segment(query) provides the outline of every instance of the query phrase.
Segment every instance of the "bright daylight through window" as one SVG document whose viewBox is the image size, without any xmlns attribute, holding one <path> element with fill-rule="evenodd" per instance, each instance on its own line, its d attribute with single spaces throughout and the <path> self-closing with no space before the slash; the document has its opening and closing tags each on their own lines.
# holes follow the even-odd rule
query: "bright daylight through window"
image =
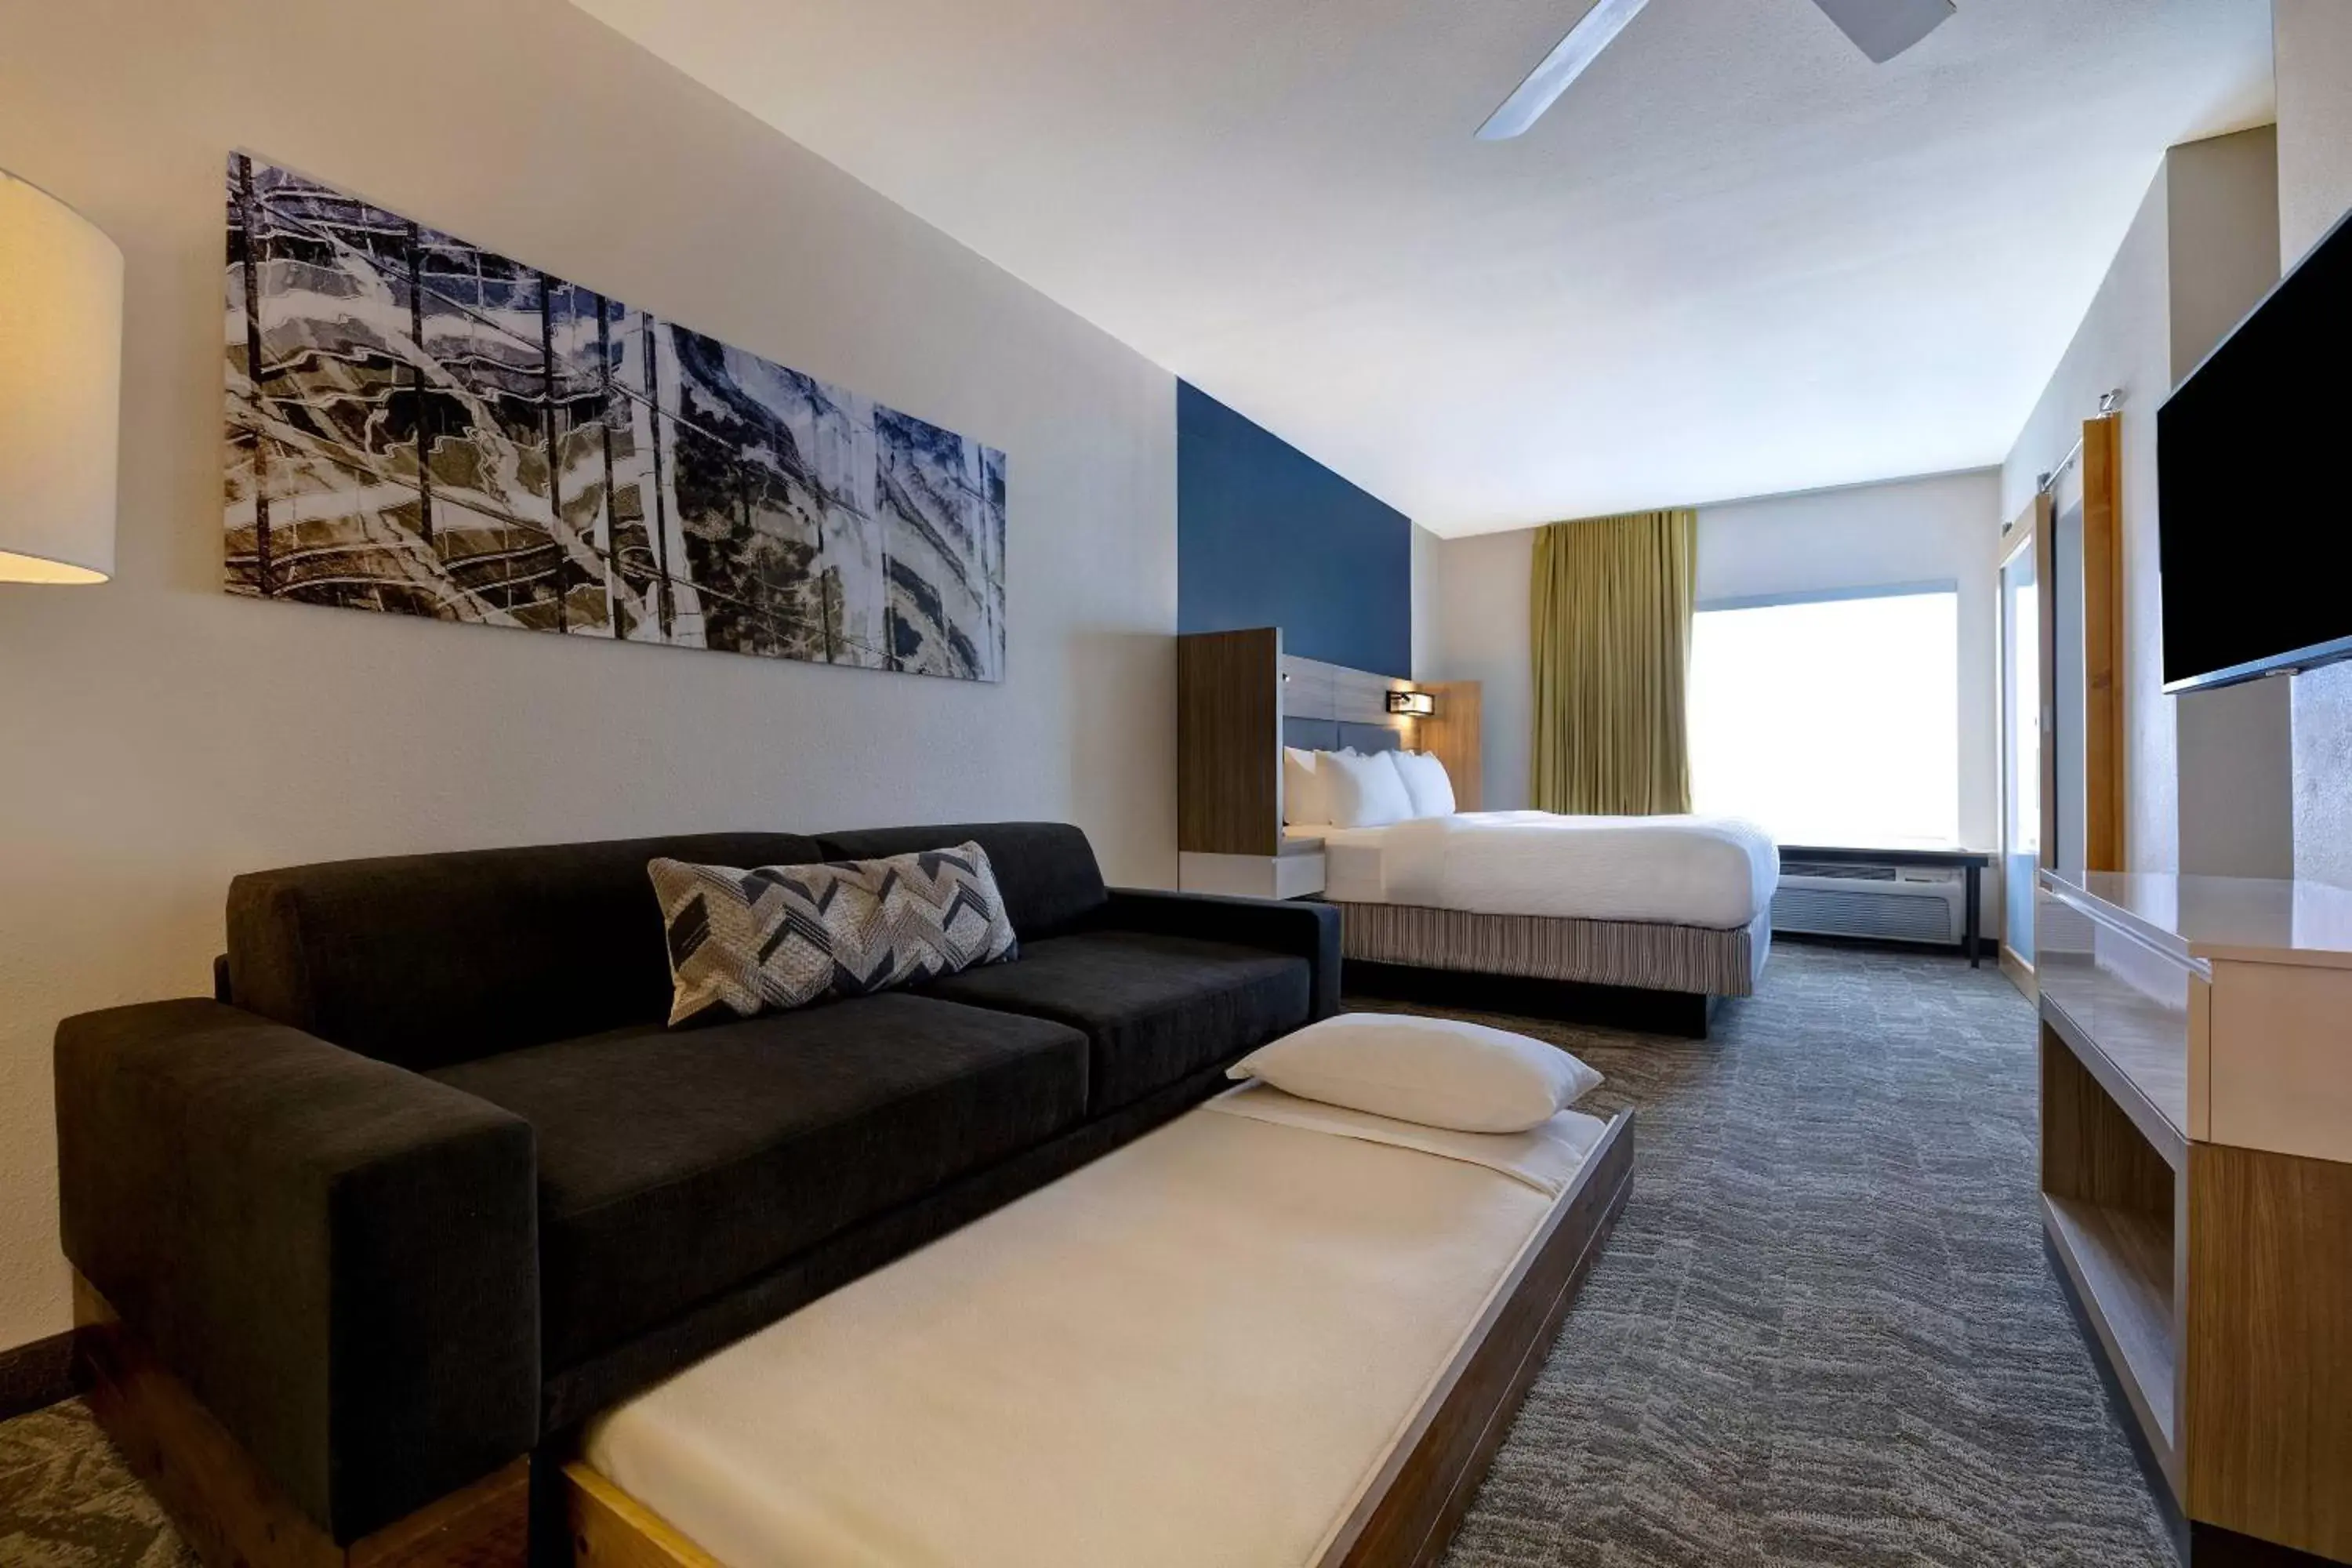
<svg viewBox="0 0 2352 1568">
<path fill-rule="evenodd" d="M 1939 586 L 1699 609 L 1695 620 L 1688 709 L 1694 807 L 1699 813 L 1734 815 L 1759 822 L 1783 843 L 1894 847 L 1950 844 L 1958 839 L 1958 593 Z"/>
</svg>

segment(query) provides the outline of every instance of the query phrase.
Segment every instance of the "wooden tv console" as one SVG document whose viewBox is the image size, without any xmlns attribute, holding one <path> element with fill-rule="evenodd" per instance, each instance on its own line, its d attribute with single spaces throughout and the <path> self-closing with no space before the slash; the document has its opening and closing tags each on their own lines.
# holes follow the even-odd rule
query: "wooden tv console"
<svg viewBox="0 0 2352 1568">
<path fill-rule="evenodd" d="M 2043 870 L 2036 920 L 2042 1072 L 2041 1173 L 2047 1243 L 2176 1521 L 2184 1555 L 2203 1563 L 2352 1562 L 2352 892 L 2315 883 Z"/>
</svg>

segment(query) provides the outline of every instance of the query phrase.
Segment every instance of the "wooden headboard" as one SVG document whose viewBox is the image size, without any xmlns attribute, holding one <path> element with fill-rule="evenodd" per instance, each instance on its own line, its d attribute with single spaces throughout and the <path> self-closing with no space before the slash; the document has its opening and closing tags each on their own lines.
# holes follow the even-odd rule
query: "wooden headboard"
<svg viewBox="0 0 2352 1568">
<path fill-rule="evenodd" d="M 1444 762 L 1461 810 L 1477 810 L 1481 791 L 1479 687 L 1477 682 L 1415 682 L 1282 653 L 1279 628 L 1180 636 L 1180 849 L 1187 853 L 1261 856 L 1279 854 L 1282 842 L 1282 748 L 1428 751 Z M 1392 690 L 1430 692 L 1435 697 L 1436 712 L 1422 719 L 1389 713 L 1386 695 Z"/>
<path fill-rule="evenodd" d="M 1416 748 L 1411 732 L 1416 721 L 1387 712 L 1387 692 L 1417 689 L 1412 682 L 1284 653 L 1276 662 L 1281 690 L 1284 744 L 1303 749 L 1337 751 L 1350 746 L 1362 752 Z"/>
</svg>

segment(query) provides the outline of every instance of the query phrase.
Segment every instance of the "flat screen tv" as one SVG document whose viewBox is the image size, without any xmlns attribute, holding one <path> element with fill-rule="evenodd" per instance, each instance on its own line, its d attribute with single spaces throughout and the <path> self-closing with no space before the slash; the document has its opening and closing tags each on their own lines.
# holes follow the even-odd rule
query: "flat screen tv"
<svg viewBox="0 0 2352 1568">
<path fill-rule="evenodd" d="M 2180 691 L 2219 686 L 2352 658 L 2352 223 L 2340 224 L 2176 390 L 2158 414 L 2164 689 Z"/>
</svg>

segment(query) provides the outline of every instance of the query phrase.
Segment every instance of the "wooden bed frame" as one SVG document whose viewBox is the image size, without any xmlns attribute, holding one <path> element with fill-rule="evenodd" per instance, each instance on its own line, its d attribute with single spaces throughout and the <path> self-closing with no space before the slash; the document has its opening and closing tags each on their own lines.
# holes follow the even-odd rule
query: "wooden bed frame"
<svg viewBox="0 0 2352 1568">
<path fill-rule="evenodd" d="M 1310 1568 L 1426 1568 L 1443 1554 L 1629 1193 L 1634 1146 L 1632 1110 L 1615 1116 L 1570 1186 L 1563 1192 L 1329 1546 Z M 581 1459 L 565 1467 L 568 1514 L 576 1568 L 726 1568 L 719 1562 Z"/>
</svg>

